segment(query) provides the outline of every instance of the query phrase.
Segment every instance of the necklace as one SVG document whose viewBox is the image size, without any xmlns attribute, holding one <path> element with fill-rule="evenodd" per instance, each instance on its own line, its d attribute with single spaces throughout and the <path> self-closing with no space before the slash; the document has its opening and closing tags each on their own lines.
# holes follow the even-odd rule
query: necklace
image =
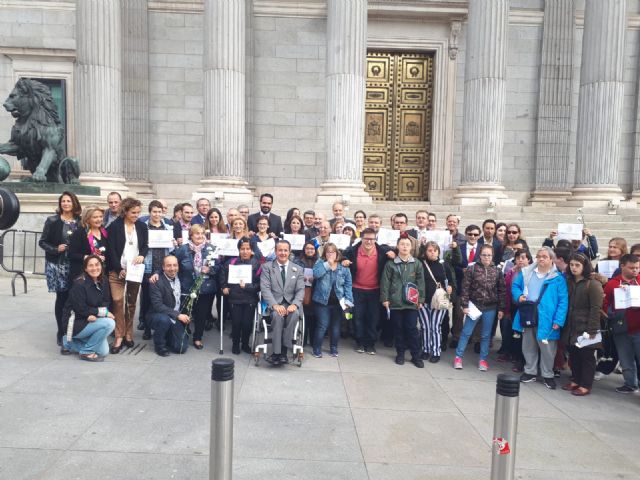
<svg viewBox="0 0 640 480">
<path fill-rule="evenodd" d="M 129 233 L 127 224 L 126 226 L 125 224 L 125 234 L 129 245 L 133 245 L 133 236 L 135 232 L 135 226 L 131 229 L 131 233 Z"/>
</svg>

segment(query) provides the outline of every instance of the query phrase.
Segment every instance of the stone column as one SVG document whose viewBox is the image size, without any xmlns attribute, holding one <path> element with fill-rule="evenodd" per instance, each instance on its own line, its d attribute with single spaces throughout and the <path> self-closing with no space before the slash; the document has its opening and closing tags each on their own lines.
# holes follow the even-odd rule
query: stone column
<svg viewBox="0 0 640 480">
<path fill-rule="evenodd" d="M 120 0 L 84 0 L 76 3 L 76 35 L 77 51 L 76 70 L 75 121 L 77 153 L 82 173 L 81 179 L 83 183 L 100 186 L 103 192 L 113 190 L 127 190 L 124 186 L 122 154 L 121 30 L 121 13 Z"/>
<path fill-rule="evenodd" d="M 632 199 L 636 200 L 636 202 L 640 202 L 640 76 L 636 82 L 636 113 L 635 140 L 633 174 L 633 186 Z M 638 67 L 640 73 L 640 60 L 639 58 Z"/>
<path fill-rule="evenodd" d="M 200 189 L 193 197 L 224 194 L 224 199 L 240 202 L 247 202 L 251 200 L 251 196 L 246 179 L 245 154 L 245 115 L 246 9 L 245 0 L 205 0 L 204 23 L 204 102 L 205 144 L 204 175 Z"/>
<path fill-rule="evenodd" d="M 126 183 L 130 190 L 140 196 L 151 196 L 153 192 L 149 177 L 150 168 L 149 161 L 149 60 L 148 19 L 147 0 L 122 0 L 122 27 L 123 31 L 122 54 L 123 135 L 123 144 L 122 153 Z"/>
<path fill-rule="evenodd" d="M 462 168 L 460 192 L 455 196 L 462 203 L 484 203 L 491 198 L 506 200 L 504 188 L 501 184 L 506 88 L 506 63 L 509 5 L 509 0 L 473 0 L 469 5 L 466 50 Z"/>
<path fill-rule="evenodd" d="M 538 109 L 538 124 L 536 154 L 536 185 L 532 200 L 543 202 L 562 200 L 569 196 L 568 172 L 570 157 L 570 146 L 573 70 L 573 48 L 575 25 L 575 7 L 574 0 L 546 0 L 545 4 Z"/>
<path fill-rule="evenodd" d="M 575 200 L 609 200 L 622 197 L 618 181 L 618 170 L 620 151 L 620 133 L 622 126 L 624 86 L 623 79 L 624 59 L 625 19 L 626 9 L 625 0 L 586 0 L 579 99 L 577 139 L 576 176 L 573 191 Z"/>
<path fill-rule="evenodd" d="M 371 198 L 365 193 L 362 179 L 363 171 L 364 126 L 365 108 L 367 33 L 367 0 L 328 0 L 326 86 L 326 154 L 325 177 L 317 201 L 321 203 L 327 203 L 347 196 L 355 203 L 371 203 Z"/>
</svg>

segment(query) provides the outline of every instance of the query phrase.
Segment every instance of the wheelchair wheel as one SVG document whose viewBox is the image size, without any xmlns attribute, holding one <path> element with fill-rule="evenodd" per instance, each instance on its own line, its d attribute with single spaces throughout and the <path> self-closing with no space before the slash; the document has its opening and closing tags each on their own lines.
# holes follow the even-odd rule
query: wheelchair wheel
<svg viewBox="0 0 640 480">
<path fill-rule="evenodd" d="M 297 354 L 297 365 L 299 368 L 303 366 L 302 365 L 304 357 L 304 353 L 302 352 Z"/>
</svg>

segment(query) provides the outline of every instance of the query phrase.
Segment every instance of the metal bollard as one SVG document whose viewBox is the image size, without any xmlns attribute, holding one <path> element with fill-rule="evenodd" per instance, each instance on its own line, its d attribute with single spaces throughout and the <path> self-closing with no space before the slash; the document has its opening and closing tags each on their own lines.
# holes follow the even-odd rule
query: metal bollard
<svg viewBox="0 0 640 480">
<path fill-rule="evenodd" d="M 234 386 L 234 360 L 227 358 L 219 358 L 212 361 L 212 378 L 211 409 L 209 480 L 231 480 L 232 476 L 233 432 L 233 408 Z"/>
<path fill-rule="evenodd" d="M 491 480 L 514 480 L 515 458 L 519 397 L 520 378 L 515 375 L 499 374 L 497 378 L 496 397 L 494 420 L 494 427 L 492 447 L 492 457 Z"/>
</svg>

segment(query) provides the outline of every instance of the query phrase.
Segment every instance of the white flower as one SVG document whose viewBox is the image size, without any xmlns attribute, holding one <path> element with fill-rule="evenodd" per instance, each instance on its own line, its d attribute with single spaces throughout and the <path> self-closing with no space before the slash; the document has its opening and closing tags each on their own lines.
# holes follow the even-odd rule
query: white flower
<svg viewBox="0 0 640 480">
<path fill-rule="evenodd" d="M 542 344 L 547 345 L 549 344 L 549 341 L 547 339 L 543 339 L 541 342 Z"/>
<path fill-rule="evenodd" d="M 197 298 L 197 294 L 195 292 L 191 292 L 193 293 L 190 293 L 190 298 L 195 299 Z"/>
</svg>

